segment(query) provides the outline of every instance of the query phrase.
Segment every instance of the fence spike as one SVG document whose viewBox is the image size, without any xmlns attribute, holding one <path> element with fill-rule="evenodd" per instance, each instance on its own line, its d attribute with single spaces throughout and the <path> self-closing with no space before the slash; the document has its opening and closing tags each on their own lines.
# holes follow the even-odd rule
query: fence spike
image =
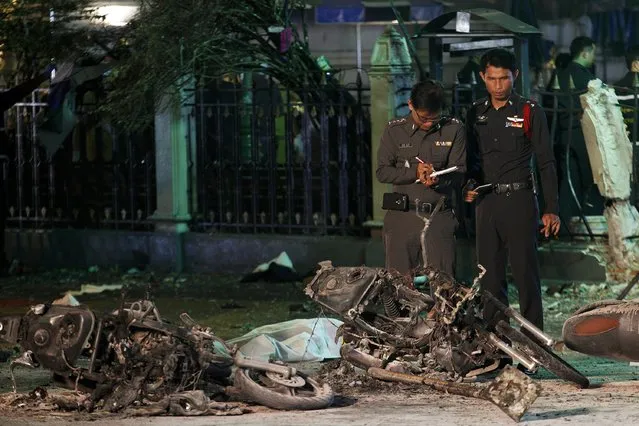
<svg viewBox="0 0 639 426">
<path fill-rule="evenodd" d="M 120 212 L 121 220 L 126 220 L 127 215 L 127 211 L 124 209 L 123 208 Z"/>
<path fill-rule="evenodd" d="M 75 208 L 72 210 L 72 214 L 74 218 L 75 219 L 77 220 L 79 216 L 79 209 Z"/>
<path fill-rule="evenodd" d="M 57 219 L 61 220 L 63 215 L 63 211 L 62 208 L 57 208 L 56 211 L 56 215 Z"/>
<path fill-rule="evenodd" d="M 260 223 L 264 225 L 265 223 L 266 225 L 266 214 L 263 210 L 260 214 Z"/>
<path fill-rule="evenodd" d="M 47 208 L 46 207 L 42 207 L 40 213 L 41 211 L 41 216 L 42 218 L 46 218 L 47 210 Z"/>
<path fill-rule="evenodd" d="M 242 215 L 242 219 L 244 224 L 248 224 L 249 220 L 249 213 L 246 211 L 244 211 Z"/>
<path fill-rule="evenodd" d="M 302 224 L 301 223 L 301 217 L 302 217 L 300 213 L 298 212 L 299 213 L 295 213 L 295 223 L 298 225 Z"/>
<path fill-rule="evenodd" d="M 31 208 L 28 206 L 26 207 L 25 208 L 25 216 L 28 218 L 29 217 L 31 212 Z"/>
<path fill-rule="evenodd" d="M 141 221 L 143 217 L 143 211 L 140 209 L 139 208 L 136 212 L 138 222 L 139 221 Z"/>
<path fill-rule="evenodd" d="M 232 213 L 231 211 L 227 211 L 225 215 L 227 223 L 231 223 L 232 219 Z"/>
<path fill-rule="evenodd" d="M 330 216 L 331 225 L 334 226 L 338 225 L 337 224 L 337 215 L 334 213 L 333 212 Z"/>
<path fill-rule="evenodd" d="M 104 210 L 104 215 L 106 220 L 110 220 L 112 209 L 110 207 L 106 207 Z"/>
<path fill-rule="evenodd" d="M 215 223 L 215 220 L 216 214 L 214 210 L 210 210 L 209 213 L 209 219 L 211 223 Z"/>
<path fill-rule="evenodd" d="M 350 226 L 355 226 L 356 218 L 354 214 L 352 212 L 350 215 L 349 213 L 348 219 Z"/>
<path fill-rule="evenodd" d="M 277 215 L 277 221 L 280 225 L 284 223 L 284 214 L 283 212 L 279 212 Z"/>
<path fill-rule="evenodd" d="M 10 206 L 9 211 L 10 217 L 14 217 L 15 213 L 15 208 L 14 206 Z"/>
</svg>

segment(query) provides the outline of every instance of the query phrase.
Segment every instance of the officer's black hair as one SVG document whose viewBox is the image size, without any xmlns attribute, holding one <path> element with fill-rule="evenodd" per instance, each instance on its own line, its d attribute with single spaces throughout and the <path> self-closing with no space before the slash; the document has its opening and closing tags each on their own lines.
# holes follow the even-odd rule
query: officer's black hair
<svg viewBox="0 0 639 426">
<path fill-rule="evenodd" d="M 639 45 L 635 45 L 628 50 L 625 56 L 626 64 L 629 71 L 632 67 L 633 62 L 638 61 L 639 61 Z"/>
<path fill-rule="evenodd" d="M 412 88 L 410 98 L 413 108 L 417 110 L 426 110 L 432 112 L 437 112 L 443 110 L 445 106 L 445 96 L 443 86 L 439 82 L 432 80 L 427 80 L 416 83 Z"/>
<path fill-rule="evenodd" d="M 586 50 L 594 49 L 595 42 L 592 38 L 584 36 L 574 38 L 570 45 L 570 52 L 572 59 L 576 59 L 580 54 Z"/>
<path fill-rule="evenodd" d="M 502 68 L 507 69 L 515 73 L 518 68 L 516 59 L 513 53 L 506 49 L 496 48 L 497 49 L 492 49 L 483 54 L 480 61 L 480 70 L 485 73 L 488 66 L 492 66 L 496 68 Z"/>
</svg>

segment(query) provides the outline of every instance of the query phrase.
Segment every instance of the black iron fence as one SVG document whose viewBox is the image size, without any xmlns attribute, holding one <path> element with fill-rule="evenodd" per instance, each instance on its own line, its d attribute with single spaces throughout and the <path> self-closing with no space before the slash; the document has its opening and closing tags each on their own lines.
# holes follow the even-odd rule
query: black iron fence
<svg viewBox="0 0 639 426">
<path fill-rule="evenodd" d="M 359 234 L 372 211 L 372 189 L 370 91 L 361 82 L 345 87 L 328 80 L 319 87 L 284 88 L 268 78 L 254 76 L 243 81 L 223 81 L 196 90 L 191 129 L 191 172 L 192 229 L 201 232 Z M 149 218 L 156 209 L 155 158 L 152 129 L 147 134 L 129 135 L 117 131 L 95 112 L 95 97 L 78 94 L 78 123 L 73 133 L 52 157 L 38 143 L 37 130 L 46 91 L 37 91 L 6 114 L 2 146 L 6 160 L 3 164 L 4 206 L 8 226 L 16 229 L 66 227 L 144 230 L 154 227 Z M 583 189 L 583 171 L 569 171 L 584 165 L 573 151 L 583 145 L 579 119 L 578 92 L 566 93 L 550 89 L 534 91 L 533 96 L 545 107 L 560 170 L 561 200 L 571 199 L 576 210 L 569 212 L 562 206 L 562 219 L 581 217 L 588 234 L 592 234 L 586 218 L 592 211 L 592 200 Z M 632 142 L 638 141 L 637 120 L 639 89 L 617 88 Z M 468 106 L 482 94 L 477 85 L 457 85 L 449 89 L 453 115 L 464 118 Z M 639 167 L 635 159 L 633 174 L 633 200 L 637 202 Z"/>
<path fill-rule="evenodd" d="M 79 228 L 152 229 L 147 217 L 155 211 L 155 161 L 152 130 L 146 134 L 130 135 L 117 132 L 109 122 L 95 113 L 97 106 L 95 93 L 85 92 L 77 94 L 77 126 L 60 148 L 51 156 L 38 140 L 38 126 L 43 118 L 47 90 L 37 90 L 6 113 L 4 118 L 5 128 L 0 134 L 2 138 L 4 204 L 8 228 L 43 228 L 66 227 Z"/>
<path fill-rule="evenodd" d="M 351 87 L 345 87 L 329 80 L 318 86 L 283 88 L 270 78 L 254 75 L 250 81 L 221 81 L 197 91 L 194 105 L 197 127 L 197 213 L 194 226 L 197 230 L 208 231 L 350 234 L 359 232 L 362 224 L 369 218 L 372 210 L 369 93 L 359 80 Z"/>
</svg>

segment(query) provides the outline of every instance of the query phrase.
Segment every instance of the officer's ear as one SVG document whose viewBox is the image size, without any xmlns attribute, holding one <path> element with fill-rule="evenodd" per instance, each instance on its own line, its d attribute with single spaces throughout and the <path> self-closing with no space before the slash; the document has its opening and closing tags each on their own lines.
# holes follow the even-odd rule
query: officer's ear
<svg viewBox="0 0 639 426">
<path fill-rule="evenodd" d="M 484 83 L 486 82 L 485 73 L 482 71 L 479 72 L 480 76 L 484 82 Z"/>
<path fill-rule="evenodd" d="M 514 73 L 513 74 L 513 80 L 517 80 L 517 79 L 519 75 L 519 69 L 515 69 Z"/>
<path fill-rule="evenodd" d="M 411 100 L 409 99 L 407 103 L 408 106 L 410 111 L 413 111 L 414 110 L 413 105 Z"/>
</svg>

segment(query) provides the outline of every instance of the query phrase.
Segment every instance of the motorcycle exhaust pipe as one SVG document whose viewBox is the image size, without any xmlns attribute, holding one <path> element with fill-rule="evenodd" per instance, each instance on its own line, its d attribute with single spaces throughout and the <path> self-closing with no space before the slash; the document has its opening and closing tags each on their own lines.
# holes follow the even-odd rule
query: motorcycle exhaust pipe
<svg viewBox="0 0 639 426">
<path fill-rule="evenodd" d="M 517 311 L 505 305 L 496 298 L 488 291 L 484 291 L 481 293 L 501 310 L 510 318 L 518 322 L 521 326 L 532 334 L 542 343 L 546 346 L 552 348 L 556 343 L 554 339 L 546 334 L 525 318 Z"/>
<path fill-rule="evenodd" d="M 493 333 L 489 333 L 488 338 L 489 342 L 493 344 L 512 358 L 517 361 L 524 366 L 527 370 L 533 372 L 537 370 L 538 364 L 534 361 L 518 350 L 510 346 L 501 340 Z"/>
<path fill-rule="evenodd" d="M 362 352 L 356 349 L 351 345 L 343 345 L 340 349 L 340 354 L 342 358 L 349 362 L 357 367 L 367 370 L 372 367 L 380 368 L 384 368 L 384 362 L 380 359 L 374 357 L 368 354 Z"/>
</svg>

